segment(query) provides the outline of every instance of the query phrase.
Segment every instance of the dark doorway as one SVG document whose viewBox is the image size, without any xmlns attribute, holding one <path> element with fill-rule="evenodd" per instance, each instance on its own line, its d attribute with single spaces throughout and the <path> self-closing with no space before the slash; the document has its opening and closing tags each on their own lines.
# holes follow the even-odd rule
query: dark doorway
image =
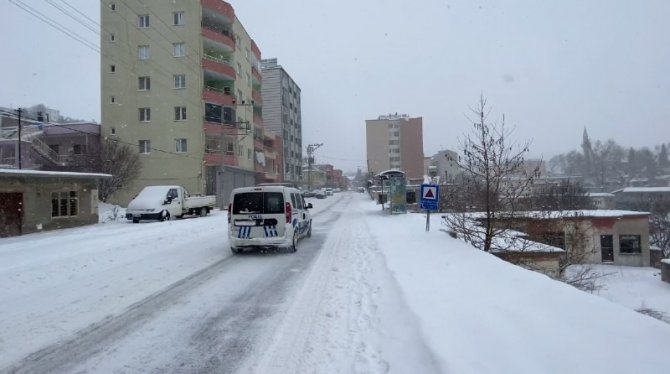
<svg viewBox="0 0 670 374">
<path fill-rule="evenodd" d="M 0 193 L 0 237 L 7 237 L 21 235 L 21 230 L 23 214 L 23 198 L 22 193 Z"/>
<path fill-rule="evenodd" d="M 614 262 L 613 253 L 613 235 L 600 235 L 600 241 L 602 257 L 602 262 Z"/>
</svg>

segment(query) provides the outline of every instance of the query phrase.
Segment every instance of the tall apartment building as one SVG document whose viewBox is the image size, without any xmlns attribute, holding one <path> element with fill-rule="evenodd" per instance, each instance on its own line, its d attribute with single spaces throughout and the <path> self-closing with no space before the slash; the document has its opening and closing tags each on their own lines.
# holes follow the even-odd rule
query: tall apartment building
<svg viewBox="0 0 670 374">
<path fill-rule="evenodd" d="M 143 167 L 139 179 L 113 197 L 116 203 L 127 203 L 143 186 L 161 184 L 181 184 L 193 193 L 217 194 L 227 199 L 226 191 L 240 185 L 252 185 L 264 169 L 257 164 L 265 160 L 262 156 L 264 146 L 260 68 L 261 52 L 237 18 L 231 4 L 221 0 L 175 1 L 154 0 L 132 1 L 101 0 L 101 75 L 103 135 L 139 150 Z"/>
<path fill-rule="evenodd" d="M 368 171 L 376 173 L 391 169 L 399 169 L 405 172 L 407 177 L 411 179 L 423 179 L 424 163 L 422 125 L 422 117 L 413 118 L 405 114 L 400 115 L 396 114 L 378 116 L 377 120 L 366 120 L 366 135 Z"/>
<path fill-rule="evenodd" d="M 263 83 L 262 91 L 263 107 L 263 117 L 265 128 L 282 137 L 284 146 L 283 175 L 285 181 L 298 182 L 302 180 L 302 133 L 300 88 L 286 71 L 277 62 L 276 58 L 261 60 Z"/>
</svg>

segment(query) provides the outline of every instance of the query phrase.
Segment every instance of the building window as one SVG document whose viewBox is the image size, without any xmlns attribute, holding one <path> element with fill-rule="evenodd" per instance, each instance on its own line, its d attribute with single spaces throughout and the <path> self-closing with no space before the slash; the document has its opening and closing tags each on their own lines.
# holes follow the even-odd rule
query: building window
<svg viewBox="0 0 670 374">
<path fill-rule="evenodd" d="M 184 74 L 180 74 L 178 75 L 174 75 L 174 88 L 177 89 L 184 89 L 186 85 L 186 77 Z"/>
<path fill-rule="evenodd" d="M 115 135 L 116 134 L 116 130 L 115 127 L 112 127 L 111 130 L 111 135 Z"/>
<path fill-rule="evenodd" d="M 179 139 L 175 139 L 176 145 L 176 152 L 179 153 L 186 153 L 187 151 L 187 139 L 183 138 Z"/>
<path fill-rule="evenodd" d="M 114 42 L 115 40 L 115 35 L 114 33 L 110 33 L 110 41 Z"/>
<path fill-rule="evenodd" d="M 242 68 L 240 63 L 238 61 L 237 66 L 237 73 L 240 77 L 242 73 Z"/>
<path fill-rule="evenodd" d="M 205 103 L 205 120 L 209 122 L 217 123 L 221 123 L 222 121 L 222 106 L 214 104 L 209 103 Z"/>
<path fill-rule="evenodd" d="M 115 96 L 110 96 L 110 101 L 112 104 L 115 103 Z"/>
<path fill-rule="evenodd" d="M 186 54 L 186 50 L 185 43 L 181 42 L 183 43 L 173 43 L 173 56 L 176 57 L 184 57 Z"/>
<path fill-rule="evenodd" d="M 184 106 L 180 106 L 178 107 L 174 107 L 175 119 L 175 121 L 182 121 L 186 120 L 186 107 Z"/>
<path fill-rule="evenodd" d="M 149 91 L 150 89 L 150 77 L 146 76 L 140 76 L 142 77 L 138 77 L 138 89 L 142 91 Z"/>
<path fill-rule="evenodd" d="M 151 120 L 151 112 L 150 108 L 139 108 L 138 113 L 139 111 L 139 121 L 142 122 L 150 122 Z"/>
<path fill-rule="evenodd" d="M 251 149 L 247 149 L 247 157 L 250 161 L 252 158 L 252 151 Z"/>
<path fill-rule="evenodd" d="M 206 135 L 205 142 L 205 152 L 208 153 L 219 153 L 221 149 L 221 141 L 220 137 L 216 136 L 214 136 Z"/>
<path fill-rule="evenodd" d="M 140 60 L 148 60 L 150 57 L 150 47 L 147 45 L 142 45 L 138 46 L 138 56 Z"/>
<path fill-rule="evenodd" d="M 116 6 L 115 3 L 110 3 L 109 6 L 112 11 L 115 11 L 116 10 Z"/>
<path fill-rule="evenodd" d="M 86 153 L 86 145 L 84 144 L 74 144 L 73 147 L 73 154 L 76 155 L 81 155 Z"/>
<path fill-rule="evenodd" d="M 139 140 L 139 153 L 142 154 L 150 154 L 151 152 L 150 140 Z"/>
<path fill-rule="evenodd" d="M 138 27 L 143 28 L 148 28 L 149 26 L 149 15 L 145 14 L 146 15 L 138 15 Z"/>
<path fill-rule="evenodd" d="M 226 153 L 231 155 L 234 154 L 234 144 L 231 142 L 227 142 L 226 148 L 227 147 Z"/>
<path fill-rule="evenodd" d="M 178 11 L 173 13 L 173 24 L 176 26 L 182 26 L 185 24 L 184 19 L 184 11 Z"/>
<path fill-rule="evenodd" d="M 619 235 L 619 241 L 620 253 L 629 253 L 627 254 L 641 253 L 641 235 Z"/>
<path fill-rule="evenodd" d="M 110 65 L 110 73 L 115 73 L 116 69 L 115 65 L 111 64 L 113 65 Z"/>
<path fill-rule="evenodd" d="M 78 197 L 76 191 L 65 191 L 63 192 L 54 192 L 51 194 L 52 208 L 52 217 L 70 217 L 78 215 Z"/>
</svg>

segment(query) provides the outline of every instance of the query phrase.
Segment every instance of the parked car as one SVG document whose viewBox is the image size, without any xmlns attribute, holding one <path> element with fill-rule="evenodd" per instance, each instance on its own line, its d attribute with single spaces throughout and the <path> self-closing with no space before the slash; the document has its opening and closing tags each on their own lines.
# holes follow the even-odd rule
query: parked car
<svg viewBox="0 0 670 374">
<path fill-rule="evenodd" d="M 187 214 L 197 214 L 201 216 L 205 216 L 214 208 L 216 198 L 212 195 L 209 196 L 191 195 L 181 186 L 147 186 L 130 202 L 126 210 L 126 218 L 134 223 L 138 223 L 142 220 L 155 220 L 162 221 L 169 220 L 173 217 L 180 218 Z"/>
<path fill-rule="evenodd" d="M 228 208 L 228 237 L 232 252 L 236 254 L 240 253 L 245 249 L 270 247 L 275 248 L 286 248 L 293 253 L 297 250 L 297 243 L 302 237 L 311 237 L 312 222 L 309 210 L 313 207 L 311 203 L 306 203 L 299 189 L 282 186 L 257 186 L 233 189 L 230 199 L 231 203 Z"/>
<path fill-rule="evenodd" d="M 315 197 L 316 193 L 315 191 L 303 191 L 302 193 L 305 198 L 311 197 Z"/>
<path fill-rule="evenodd" d="M 333 189 L 331 188 L 325 188 L 325 192 L 327 196 L 332 196 L 333 194 Z"/>
<path fill-rule="evenodd" d="M 326 194 L 325 191 L 321 190 L 320 190 L 315 193 L 315 197 L 318 199 L 324 199 L 326 198 Z"/>
</svg>

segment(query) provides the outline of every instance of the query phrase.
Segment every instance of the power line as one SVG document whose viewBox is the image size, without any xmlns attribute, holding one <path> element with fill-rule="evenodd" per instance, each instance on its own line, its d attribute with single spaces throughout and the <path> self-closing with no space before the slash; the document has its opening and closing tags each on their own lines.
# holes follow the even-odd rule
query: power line
<svg viewBox="0 0 670 374">
<path fill-rule="evenodd" d="M 43 14 L 20 0 L 8 0 L 13 4 L 28 13 L 39 19 L 50 26 L 63 33 L 74 40 L 80 43 L 96 52 L 100 53 L 100 49 L 93 43 L 85 39 L 74 31 L 52 20 L 48 17 Z"/>
<path fill-rule="evenodd" d="M 87 15 L 68 3 L 66 0 L 61 0 L 64 4 L 76 12 L 81 15 L 92 23 L 97 26 L 101 26 L 100 25 L 99 23 L 88 16 Z"/>
<path fill-rule="evenodd" d="M 139 78 L 139 74 L 131 64 L 121 60 L 115 60 L 102 51 L 95 45 L 82 37 L 78 34 L 19 0 L 10 0 L 13 4 L 47 24 L 60 31 L 73 39 L 103 56 L 109 59 L 127 66 Z M 172 74 L 162 69 L 164 68 L 153 60 L 147 61 L 155 67 L 157 72 L 162 74 L 169 78 Z M 149 149 L 164 153 L 176 155 L 180 157 L 194 157 L 153 147 L 149 147 Z M 49 3 L 71 18 L 80 23 L 83 23 L 61 7 L 54 5 L 50 0 Z M 189 101 L 197 107 L 201 107 L 201 101 L 195 101 L 188 95 Z M 171 52 L 157 41 L 144 33 L 146 36 L 169 53 Z M 139 145 L 117 140 L 119 139 L 111 139 L 111 140 L 134 147 Z M 128 55 L 132 56 L 131 47 L 129 41 L 124 41 L 128 48 Z M 186 63 L 185 66 L 198 75 L 201 74 Z M 222 134 L 222 138 L 233 136 L 244 135 L 242 134 L 232 134 L 230 135 Z M 131 12 L 137 15 L 123 0 L 121 0 Z M 127 18 L 121 15 L 127 26 L 130 24 Z M 157 83 L 171 89 L 167 84 L 163 84 L 160 80 Z M 60 125 L 73 131 L 81 132 L 81 131 Z M 97 23 L 86 16 L 86 18 L 97 24 Z M 74 8 L 63 0 L 70 8 Z M 159 33 L 162 36 L 171 43 L 171 41 Z M 107 32 L 102 26 L 103 31 Z M 78 11 L 77 12 L 83 15 L 84 14 Z M 202 161 L 199 157 L 197 160 Z"/>
<path fill-rule="evenodd" d="M 92 27 L 84 22 L 79 18 L 74 15 L 69 11 L 60 6 L 53 2 L 53 0 L 46 0 L 48 4 L 52 5 L 55 8 L 64 14 L 91 31 L 99 35 L 100 31 Z"/>
</svg>

